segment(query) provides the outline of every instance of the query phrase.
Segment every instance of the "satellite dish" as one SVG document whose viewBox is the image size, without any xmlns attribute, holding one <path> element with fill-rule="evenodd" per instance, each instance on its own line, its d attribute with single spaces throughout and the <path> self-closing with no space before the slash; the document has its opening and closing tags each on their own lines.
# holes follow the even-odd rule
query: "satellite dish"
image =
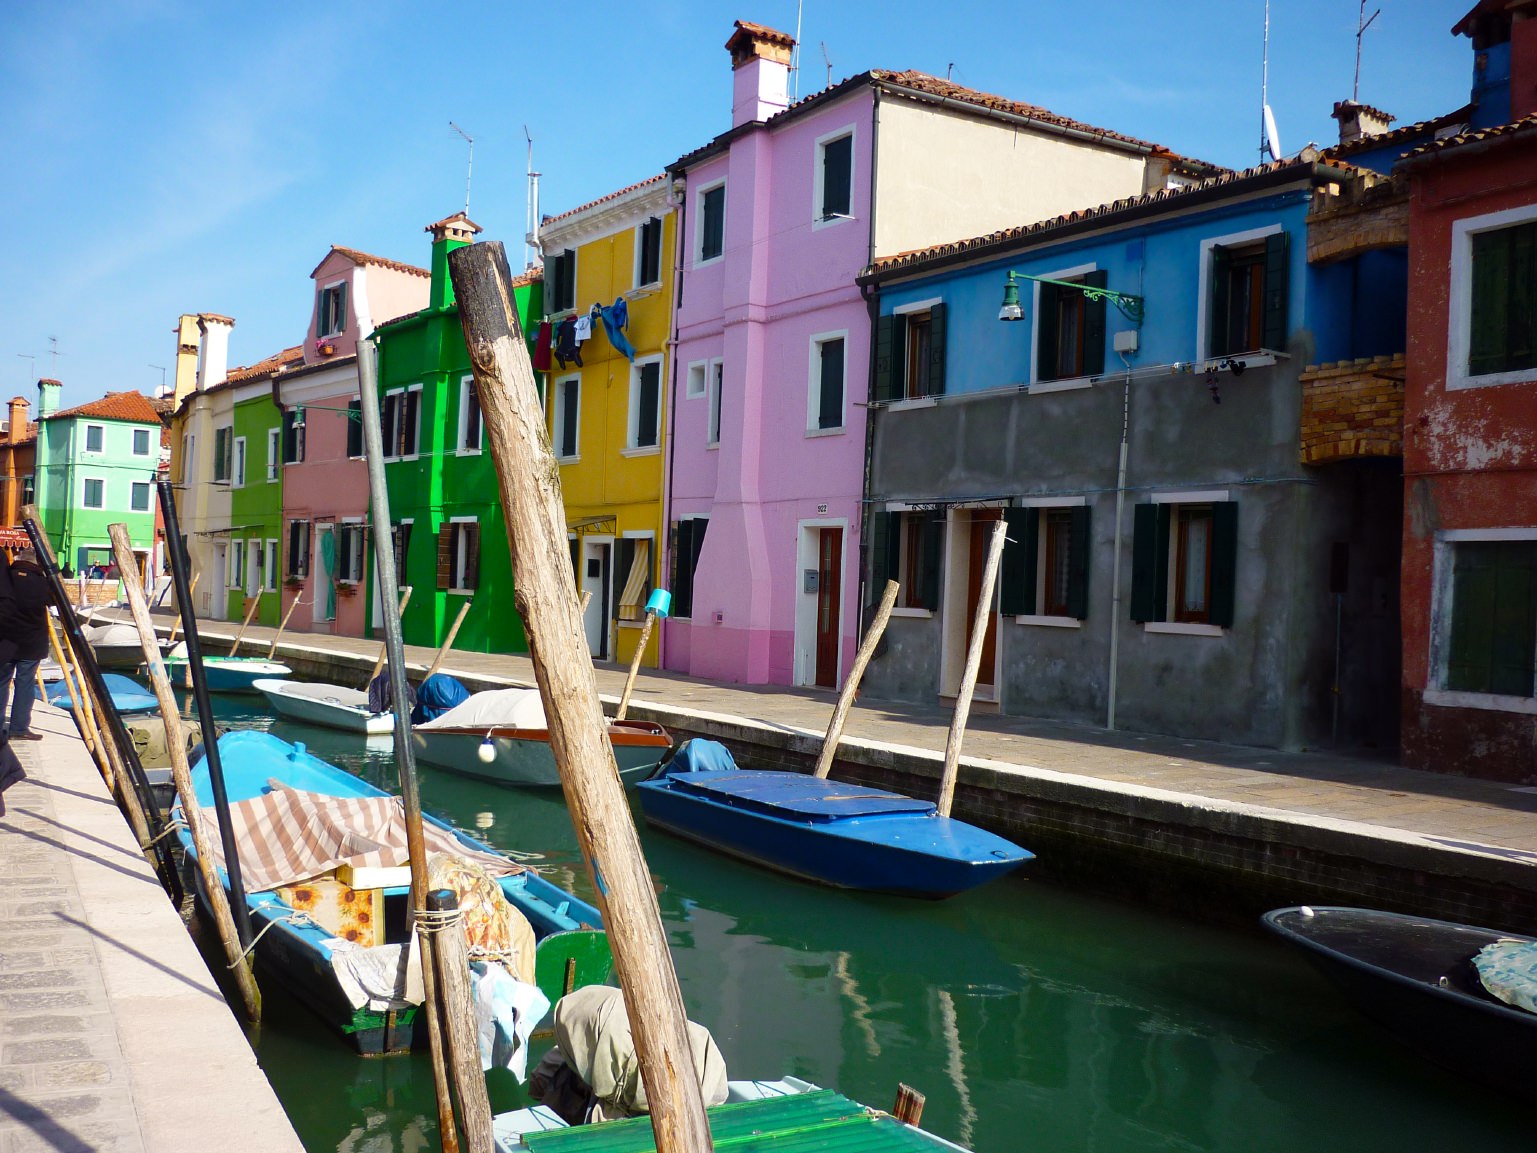
<svg viewBox="0 0 1537 1153">
<path fill-rule="evenodd" d="M 1278 134 L 1274 117 L 1271 107 L 1267 103 L 1263 107 L 1263 125 L 1266 147 L 1273 162 L 1281 159 L 1283 154 L 1279 143 Z"/>
</svg>

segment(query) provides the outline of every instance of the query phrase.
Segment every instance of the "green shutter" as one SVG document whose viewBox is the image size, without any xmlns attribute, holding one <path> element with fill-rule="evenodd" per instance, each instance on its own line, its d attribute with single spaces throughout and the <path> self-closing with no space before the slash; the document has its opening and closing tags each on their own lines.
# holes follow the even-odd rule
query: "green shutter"
<svg viewBox="0 0 1537 1153">
<path fill-rule="evenodd" d="M 1537 544 L 1523 542 L 1475 542 L 1456 545 L 1452 597 L 1452 620 L 1445 687 L 1455 690 L 1527 697 L 1534 696 L 1534 638 L 1537 634 Z"/>
<path fill-rule="evenodd" d="M 876 325 L 876 334 L 872 400 L 877 403 L 893 400 L 893 337 L 894 317 L 888 314 L 878 317 Z"/>
<path fill-rule="evenodd" d="M 1168 563 L 1169 505 L 1145 503 L 1134 506 L 1134 521 L 1130 618 L 1137 622 L 1165 621 L 1167 613 L 1167 569 Z"/>
<path fill-rule="evenodd" d="M 1236 594 L 1237 526 L 1238 503 L 1231 501 L 1213 503 L 1210 584 L 1209 623 L 1224 628 L 1233 628 Z"/>
<path fill-rule="evenodd" d="M 1043 382 L 1057 379 L 1060 374 L 1057 357 L 1060 319 L 1059 296 L 1060 290 L 1054 285 L 1041 283 L 1037 296 L 1038 311 L 1037 322 L 1037 341 L 1038 351 L 1036 379 Z"/>
<path fill-rule="evenodd" d="M 1084 505 L 1071 508 L 1069 540 L 1069 568 L 1067 601 L 1068 615 L 1079 620 L 1087 619 L 1089 599 L 1088 595 L 1089 563 L 1093 547 L 1091 531 L 1091 506 Z"/>
<path fill-rule="evenodd" d="M 930 310 L 929 395 L 936 396 L 945 395 L 946 334 L 947 306 L 942 303 L 935 303 Z"/>
<path fill-rule="evenodd" d="M 870 599 L 875 600 L 882 594 L 885 584 L 897 571 L 888 552 L 890 539 L 898 534 L 893 523 L 894 514 L 873 508 L 868 512 L 868 536 L 866 544 L 868 561 L 870 568 Z"/>
<path fill-rule="evenodd" d="M 1493 632 L 1494 640 L 1490 673 L 1490 691 L 1497 694 L 1530 697 L 1534 695 L 1534 639 L 1537 635 L 1537 574 L 1534 570 L 1533 546 L 1526 542 L 1510 542 L 1515 546 L 1505 550 L 1505 562 L 1498 572 Z"/>
<path fill-rule="evenodd" d="M 1211 267 L 1208 288 L 1210 294 L 1209 307 L 1209 324 L 1206 350 L 1200 350 L 1200 355 L 1217 356 L 1233 351 L 1229 346 L 1229 324 L 1230 268 L 1231 260 L 1227 249 L 1215 245 L 1211 251 Z"/>
<path fill-rule="evenodd" d="M 1034 614 L 1036 606 L 1036 581 L 1039 509 L 1026 507 L 1011 507 L 1003 509 L 1003 518 L 1008 526 L 1000 571 L 999 610 L 1002 615 L 1011 616 Z"/>
<path fill-rule="evenodd" d="M 1105 298 L 1093 299 L 1085 297 L 1084 302 L 1085 313 L 1083 363 L 1083 374 L 1090 376 L 1102 375 L 1105 367 L 1105 356 L 1107 305 Z M 1108 283 L 1108 274 L 1104 269 L 1088 272 L 1082 279 L 1084 284 L 1092 287 L 1105 288 Z"/>
<path fill-rule="evenodd" d="M 337 313 L 336 332 L 345 332 L 348 323 L 347 314 L 347 284 L 344 280 L 337 288 Z"/>
<path fill-rule="evenodd" d="M 923 519 L 922 561 L 920 598 L 917 603 L 922 607 L 932 611 L 939 609 L 940 574 L 945 523 L 945 512 L 936 510 L 926 513 Z"/>
<path fill-rule="evenodd" d="M 1275 351 L 1284 351 L 1286 347 L 1289 285 L 1288 235 L 1285 231 L 1267 236 L 1265 244 L 1265 287 L 1263 347 Z"/>
<path fill-rule="evenodd" d="M 671 611 L 673 616 L 685 619 L 691 617 L 691 583 L 689 571 L 689 559 L 691 554 L 692 520 L 679 520 L 672 525 L 673 542 L 670 589 L 673 599 Z M 577 570 L 578 585 L 580 582 L 580 572 L 574 544 L 573 549 L 573 563 Z"/>
</svg>

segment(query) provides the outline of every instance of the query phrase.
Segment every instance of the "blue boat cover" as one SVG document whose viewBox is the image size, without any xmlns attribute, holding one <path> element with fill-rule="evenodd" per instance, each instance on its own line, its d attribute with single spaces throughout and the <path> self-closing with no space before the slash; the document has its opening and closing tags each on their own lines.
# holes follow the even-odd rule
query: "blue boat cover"
<svg viewBox="0 0 1537 1153">
<path fill-rule="evenodd" d="M 693 738 L 683 743 L 664 767 L 664 775 L 713 771 L 724 772 L 735 771 L 738 767 L 728 749 L 719 742 L 704 738 Z"/>
<path fill-rule="evenodd" d="M 722 772 L 696 772 L 673 777 L 670 788 L 733 807 L 747 809 L 801 821 L 825 822 L 852 818 L 910 813 L 925 815 L 936 811 L 933 803 L 877 789 L 790 772 L 737 770 Z"/>
<path fill-rule="evenodd" d="M 420 724 L 435 719 L 454 707 L 469 699 L 470 693 L 457 679 L 449 675 L 439 673 L 428 677 L 417 690 L 416 701 L 411 713 L 412 724 Z"/>
</svg>

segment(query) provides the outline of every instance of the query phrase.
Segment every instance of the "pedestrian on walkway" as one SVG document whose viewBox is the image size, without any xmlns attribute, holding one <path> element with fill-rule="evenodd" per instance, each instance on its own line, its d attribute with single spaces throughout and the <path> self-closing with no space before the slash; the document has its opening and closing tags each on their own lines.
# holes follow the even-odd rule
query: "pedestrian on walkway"
<svg viewBox="0 0 1537 1153">
<path fill-rule="evenodd" d="M 50 598 L 45 571 L 37 564 L 34 550 L 27 548 L 19 551 L 9 565 L 0 564 L 0 734 L 15 740 L 41 740 L 41 735 L 29 731 L 38 666 L 47 652 L 47 612 Z M 9 704 L 9 724 L 5 720 Z"/>
</svg>

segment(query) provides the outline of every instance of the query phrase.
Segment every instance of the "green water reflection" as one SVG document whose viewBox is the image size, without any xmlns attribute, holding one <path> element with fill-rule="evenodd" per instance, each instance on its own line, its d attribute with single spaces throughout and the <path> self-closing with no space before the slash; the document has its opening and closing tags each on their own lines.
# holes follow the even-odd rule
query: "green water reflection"
<svg viewBox="0 0 1537 1153">
<path fill-rule="evenodd" d="M 982 1153 L 1080 1153 L 1166 1150 L 1298 1153 L 1387 1150 L 1530 1149 L 1531 1121 L 1517 1106 L 1408 1055 L 1355 1015 L 1300 959 L 1263 935 L 1219 929 L 1020 879 L 1008 879 L 947 902 L 925 903 L 828 891 L 760 872 L 648 830 L 641 831 L 689 1014 L 712 1029 L 734 1077 L 794 1074 L 888 1108 L 900 1080 L 927 1094 L 924 1127 Z M 300 1006 L 267 988 L 265 1022 L 252 1037 L 260 1060 L 310 1153 L 333 1150 L 404 1151 L 437 1147 L 430 1072 L 422 1057 L 359 1060 Z M 534 851 L 557 883 L 591 896 L 568 816 L 557 793 L 503 790 L 427 768 L 421 774 L 426 808 L 504 848 Z M 229 723 L 265 727 L 383 786 L 395 773 L 392 745 L 281 722 L 256 712 L 256 699 L 216 698 Z M 490 1085 L 497 1110 L 524 1104 L 513 1079 L 496 1073 Z"/>
</svg>

